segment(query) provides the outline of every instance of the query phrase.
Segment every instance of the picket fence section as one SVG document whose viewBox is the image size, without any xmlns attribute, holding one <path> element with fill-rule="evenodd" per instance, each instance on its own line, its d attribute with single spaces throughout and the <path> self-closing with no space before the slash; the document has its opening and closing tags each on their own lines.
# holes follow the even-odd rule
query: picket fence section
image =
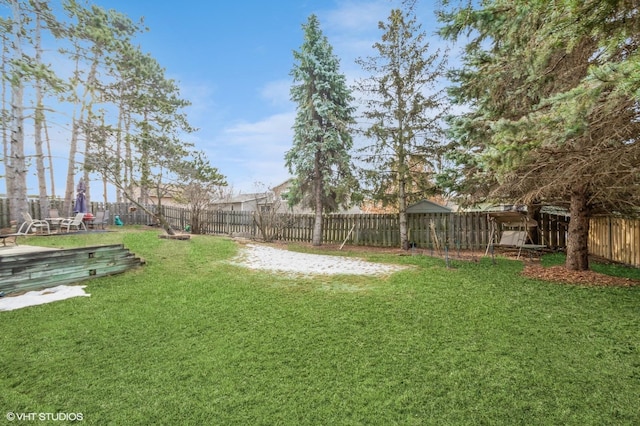
<svg viewBox="0 0 640 426">
<path fill-rule="evenodd" d="M 456 213 L 408 214 L 409 241 L 419 248 L 435 250 L 447 248 L 451 250 L 481 250 L 487 247 L 491 236 L 490 223 L 486 214 L 481 212 Z M 272 239 L 287 242 L 311 242 L 314 220 L 314 215 L 286 214 L 270 216 L 265 226 L 264 218 L 253 212 L 206 211 L 201 215 L 198 232 L 205 234 L 241 236 L 252 238 L 261 238 L 267 236 Z M 324 216 L 323 229 L 323 242 L 329 244 L 342 244 L 385 247 L 396 247 L 400 245 L 399 216 L 391 214 L 332 214 Z M 589 240 L 590 254 L 617 262 L 640 267 L 640 219 L 633 219 L 613 217 L 597 217 L 592 219 Z M 566 249 L 569 218 L 562 215 L 542 214 L 539 223 L 539 241 L 555 249 Z M 156 225 L 154 217 L 128 203 L 91 203 L 91 211 L 108 210 L 111 220 L 117 215 L 125 224 Z M 163 206 L 163 215 L 175 229 L 188 229 L 192 224 L 190 211 L 182 207 Z M 9 208 L 7 199 L 0 199 L 0 228 L 9 226 Z M 41 218 L 38 200 L 30 200 L 29 211 L 34 218 Z M 53 200 L 50 207 L 62 210 L 62 201 Z M 157 205 L 145 206 L 154 213 Z"/>
</svg>

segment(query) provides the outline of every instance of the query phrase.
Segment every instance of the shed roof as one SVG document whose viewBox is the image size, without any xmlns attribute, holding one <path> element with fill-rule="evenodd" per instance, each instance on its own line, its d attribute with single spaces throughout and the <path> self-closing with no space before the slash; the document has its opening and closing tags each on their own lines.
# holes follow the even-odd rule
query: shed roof
<svg viewBox="0 0 640 426">
<path fill-rule="evenodd" d="M 422 200 L 412 205 L 407 208 L 407 213 L 450 213 L 452 210 L 449 208 L 436 203 L 432 202 L 428 200 Z"/>
</svg>

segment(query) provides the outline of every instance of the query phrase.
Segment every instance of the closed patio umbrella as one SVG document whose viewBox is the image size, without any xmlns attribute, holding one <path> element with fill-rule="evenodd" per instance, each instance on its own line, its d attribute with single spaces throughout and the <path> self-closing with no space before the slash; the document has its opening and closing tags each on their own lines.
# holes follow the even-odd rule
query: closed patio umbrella
<svg viewBox="0 0 640 426">
<path fill-rule="evenodd" d="M 78 184 L 77 189 L 77 195 L 74 210 L 75 213 L 86 213 L 87 211 L 86 199 L 85 197 L 86 187 L 83 180 L 81 179 Z"/>
</svg>

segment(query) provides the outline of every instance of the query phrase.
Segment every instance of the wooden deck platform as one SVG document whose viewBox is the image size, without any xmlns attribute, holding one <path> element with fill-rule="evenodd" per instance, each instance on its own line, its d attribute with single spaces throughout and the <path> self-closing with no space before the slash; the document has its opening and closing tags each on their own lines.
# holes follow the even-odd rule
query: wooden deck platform
<svg viewBox="0 0 640 426">
<path fill-rule="evenodd" d="M 30 246 L 16 246 L 0 247 L 0 292 L 7 294 L 24 291 L 40 289 L 65 284 L 75 283 L 94 278 L 121 273 L 144 264 L 143 260 L 137 257 L 121 244 L 93 246 L 69 249 L 59 249 Z"/>
<path fill-rule="evenodd" d="M 0 257 L 10 255 L 20 254 L 27 253 L 39 252 L 46 251 L 59 250 L 61 249 L 54 248 L 34 246 L 22 245 L 9 245 L 7 246 L 0 246 Z"/>
</svg>

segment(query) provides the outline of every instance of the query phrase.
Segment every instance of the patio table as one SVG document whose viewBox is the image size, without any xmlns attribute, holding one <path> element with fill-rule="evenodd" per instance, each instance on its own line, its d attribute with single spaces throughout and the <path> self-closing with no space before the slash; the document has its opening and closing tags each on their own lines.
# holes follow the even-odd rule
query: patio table
<svg viewBox="0 0 640 426">
<path fill-rule="evenodd" d="M 49 223 L 51 228 L 59 230 L 60 226 L 60 222 L 67 218 L 61 217 L 57 217 L 53 218 L 45 218 L 45 220 Z"/>
</svg>

